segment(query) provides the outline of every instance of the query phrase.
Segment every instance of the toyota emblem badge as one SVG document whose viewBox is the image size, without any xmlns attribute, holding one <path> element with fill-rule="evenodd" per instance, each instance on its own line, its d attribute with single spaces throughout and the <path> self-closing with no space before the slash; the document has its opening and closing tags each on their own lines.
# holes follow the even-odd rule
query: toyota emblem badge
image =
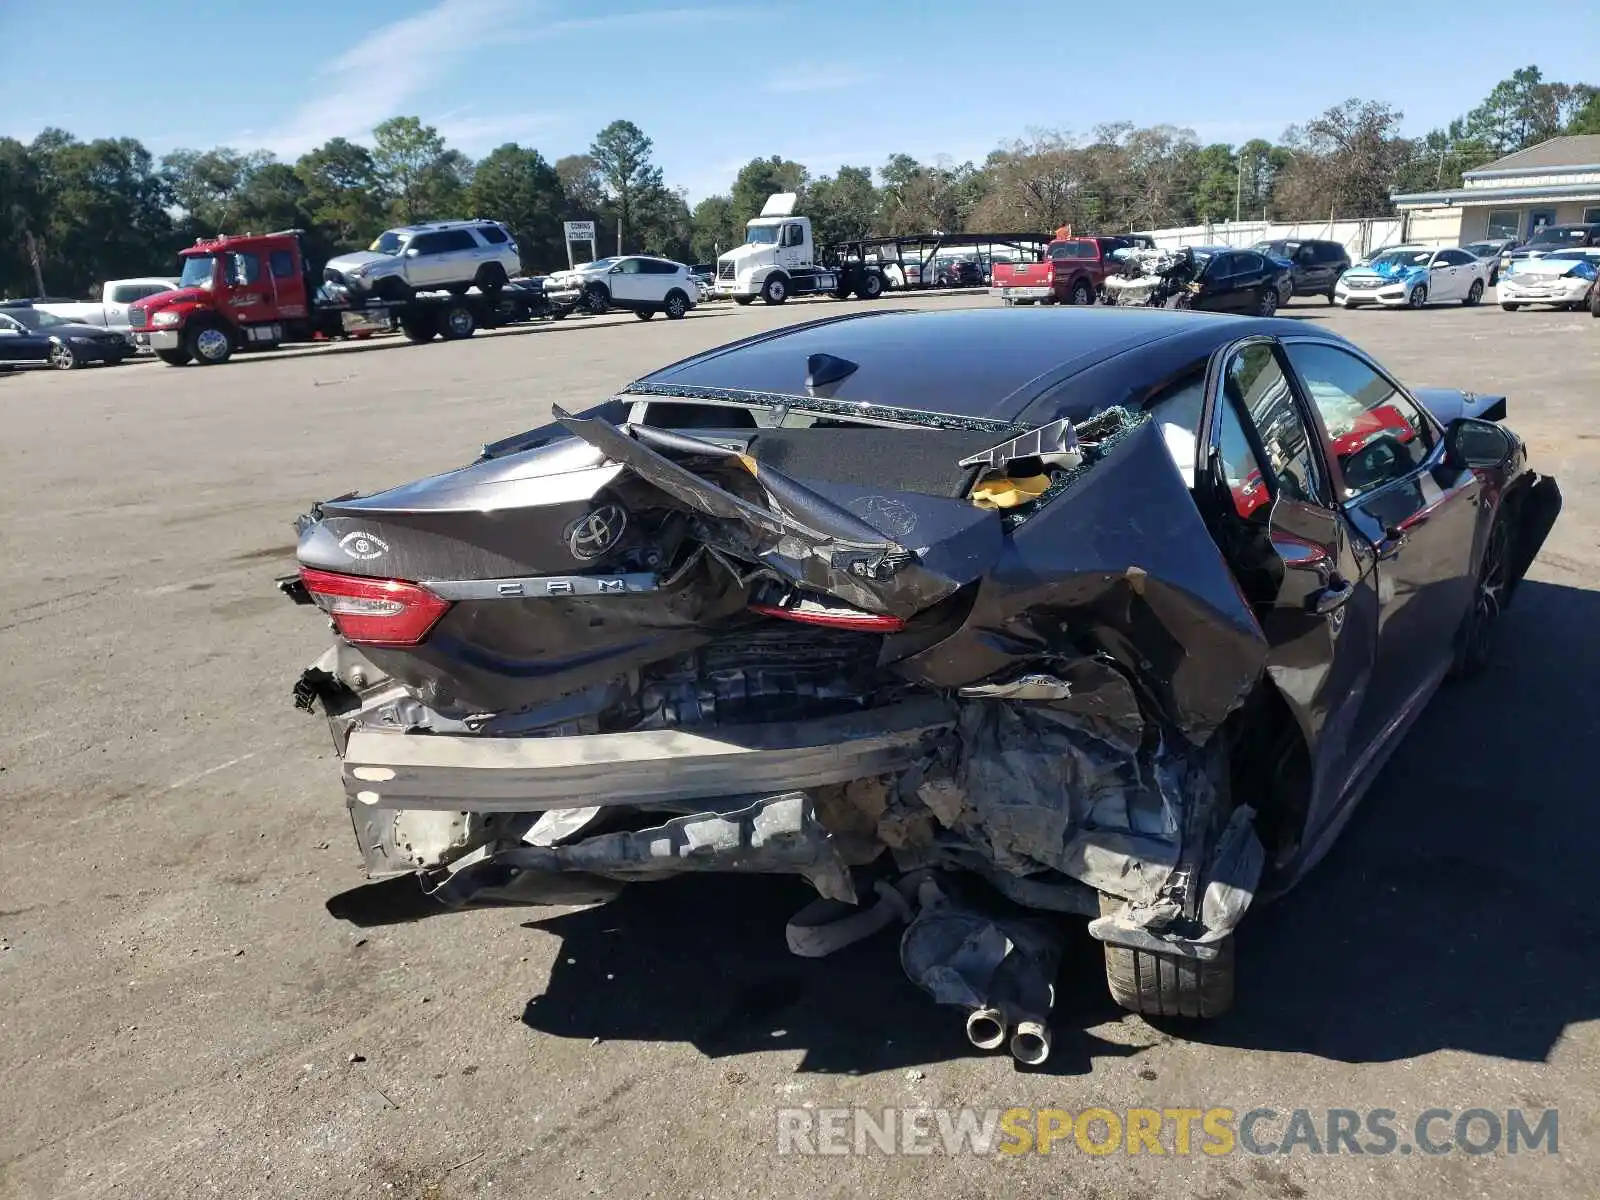
<svg viewBox="0 0 1600 1200">
<path fill-rule="evenodd" d="M 570 525 L 566 532 L 567 545 L 573 558 L 582 561 L 591 561 L 602 557 L 618 544 L 626 528 L 627 518 L 623 509 L 613 503 L 593 510 Z"/>
</svg>

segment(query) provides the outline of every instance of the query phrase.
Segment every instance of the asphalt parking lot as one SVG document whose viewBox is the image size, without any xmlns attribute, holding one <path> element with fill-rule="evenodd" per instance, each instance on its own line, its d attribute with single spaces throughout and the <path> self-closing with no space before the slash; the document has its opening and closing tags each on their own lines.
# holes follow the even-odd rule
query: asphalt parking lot
<svg viewBox="0 0 1600 1200">
<path fill-rule="evenodd" d="M 684 321 L 572 320 L 421 347 L 382 341 L 243 358 L 223 368 L 122 367 L 0 376 L 0 799 L 8 830 L 0 903 L 0 1195 L 22 1197 L 329 1197 L 874 1195 L 1273 1198 L 1595 1196 L 1600 1158 L 1600 994 L 1593 887 L 1600 742 L 1600 324 L 1586 315 L 1455 308 L 1347 313 L 1301 299 L 1285 315 L 1325 323 L 1359 341 L 1408 381 L 1504 392 L 1537 466 L 1561 478 L 1567 507 L 1506 622 L 1496 670 L 1435 700 L 1322 867 L 1300 888 L 1247 923 L 1237 1012 L 1202 1029 L 1157 1028 L 1110 1006 L 1093 942 L 1071 943 L 1047 1069 L 1027 1074 L 967 1046 L 956 1020 L 904 981 L 888 935 L 819 963 L 788 956 L 781 927 L 807 895 L 781 881 L 706 879 L 634 889 L 608 908 L 488 911 L 363 932 L 331 920 L 322 902 L 361 879 L 324 723 L 292 710 L 291 681 L 326 642 L 325 625 L 275 592 L 272 578 L 292 569 L 292 519 L 311 501 L 469 462 L 482 443 L 543 422 L 553 402 L 580 408 L 655 366 L 759 329 L 841 311 L 837 304 L 703 308 Z M 1425 1109 L 1559 1109 L 1559 1153 L 1085 1155 L 1068 1137 L 1045 1156 L 779 1156 L 776 1110 L 805 1106 L 942 1107 L 1393 1109 L 1403 1129 Z M 967 296 L 914 300 L 918 306 L 994 303 Z"/>
</svg>

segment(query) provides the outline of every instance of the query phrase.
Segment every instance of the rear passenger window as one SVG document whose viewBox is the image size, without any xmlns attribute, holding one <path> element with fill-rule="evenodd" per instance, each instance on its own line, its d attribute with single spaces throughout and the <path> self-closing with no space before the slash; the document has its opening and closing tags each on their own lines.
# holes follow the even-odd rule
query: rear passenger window
<svg viewBox="0 0 1600 1200">
<path fill-rule="evenodd" d="M 438 240 L 436 247 L 436 252 L 455 252 L 471 250 L 476 248 L 477 244 L 468 230 L 464 229 L 457 229 L 442 232 L 434 235 Z"/>
<path fill-rule="evenodd" d="M 509 241 L 509 237 L 505 230 L 497 226 L 489 225 L 477 226 L 477 232 L 489 243 L 495 245 L 504 244 Z"/>
<path fill-rule="evenodd" d="M 270 253 L 270 270 L 274 278 L 280 279 L 291 278 L 294 274 L 293 258 L 289 250 L 275 250 Z"/>
<path fill-rule="evenodd" d="M 1353 497 L 1410 474 L 1424 463 L 1433 447 L 1434 432 L 1426 417 L 1397 387 L 1363 360 L 1335 346 L 1310 343 L 1290 343 L 1286 348 L 1287 357 L 1321 414 L 1333 455 L 1340 465 L 1348 495 Z"/>
<path fill-rule="evenodd" d="M 1267 474 L 1276 481 L 1280 492 L 1292 498 L 1311 503 L 1324 502 L 1328 494 L 1310 433 L 1290 387 L 1287 377 L 1271 345 L 1258 342 L 1233 354 L 1222 377 L 1226 401 L 1252 421 L 1266 454 Z"/>
</svg>

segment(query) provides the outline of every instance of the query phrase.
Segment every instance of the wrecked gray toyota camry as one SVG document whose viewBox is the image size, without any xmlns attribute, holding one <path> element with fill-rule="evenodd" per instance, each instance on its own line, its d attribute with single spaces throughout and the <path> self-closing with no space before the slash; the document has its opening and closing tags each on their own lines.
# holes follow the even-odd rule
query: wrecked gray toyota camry
<svg viewBox="0 0 1600 1200">
<path fill-rule="evenodd" d="M 904 966 L 938 1000 L 968 1009 L 973 1041 L 1041 1058 L 1063 916 L 1086 917 L 1117 1002 L 1143 1014 L 1210 1017 L 1232 1003 L 1235 929 L 1257 896 L 1288 886 L 1315 861 L 1437 685 L 1486 664 L 1496 622 L 1561 508 L 1556 482 L 1529 469 L 1523 443 L 1501 426 L 1504 398 L 1404 386 L 1348 341 L 1298 323 L 1151 310 L 978 310 L 850 315 L 762 334 L 661 369 L 587 411 L 488 446 L 472 464 L 378 494 L 322 501 L 299 521 L 298 572 L 283 588 L 331 616 L 335 645 L 299 679 L 297 702 L 326 711 L 370 883 L 329 901 L 334 914 L 364 924 L 493 905 L 590 903 L 686 871 L 802 875 L 820 896 L 788 930 L 792 948 L 815 955 L 897 922 Z"/>
</svg>

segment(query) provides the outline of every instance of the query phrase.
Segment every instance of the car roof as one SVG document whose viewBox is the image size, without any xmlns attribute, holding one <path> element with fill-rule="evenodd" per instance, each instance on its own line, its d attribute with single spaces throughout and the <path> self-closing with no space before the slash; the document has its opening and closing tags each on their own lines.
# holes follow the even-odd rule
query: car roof
<svg viewBox="0 0 1600 1200">
<path fill-rule="evenodd" d="M 757 335 L 694 356 L 649 374 L 634 384 L 694 389 L 798 396 L 819 395 L 829 400 L 1000 421 L 1017 421 L 1029 406 L 1116 359 L 1127 365 L 1097 379 L 1096 396 L 1110 385 L 1113 403 L 1125 402 L 1128 383 L 1157 379 L 1163 370 L 1190 366 L 1228 342 L 1253 332 L 1320 336 L 1337 343 L 1340 339 L 1301 322 L 1139 308 L 1029 308 L 886 310 L 837 316 Z M 824 354 L 856 363 L 857 369 L 820 391 L 806 388 L 809 355 Z M 1085 394 L 1084 407 L 1099 407 L 1098 401 Z"/>
</svg>

